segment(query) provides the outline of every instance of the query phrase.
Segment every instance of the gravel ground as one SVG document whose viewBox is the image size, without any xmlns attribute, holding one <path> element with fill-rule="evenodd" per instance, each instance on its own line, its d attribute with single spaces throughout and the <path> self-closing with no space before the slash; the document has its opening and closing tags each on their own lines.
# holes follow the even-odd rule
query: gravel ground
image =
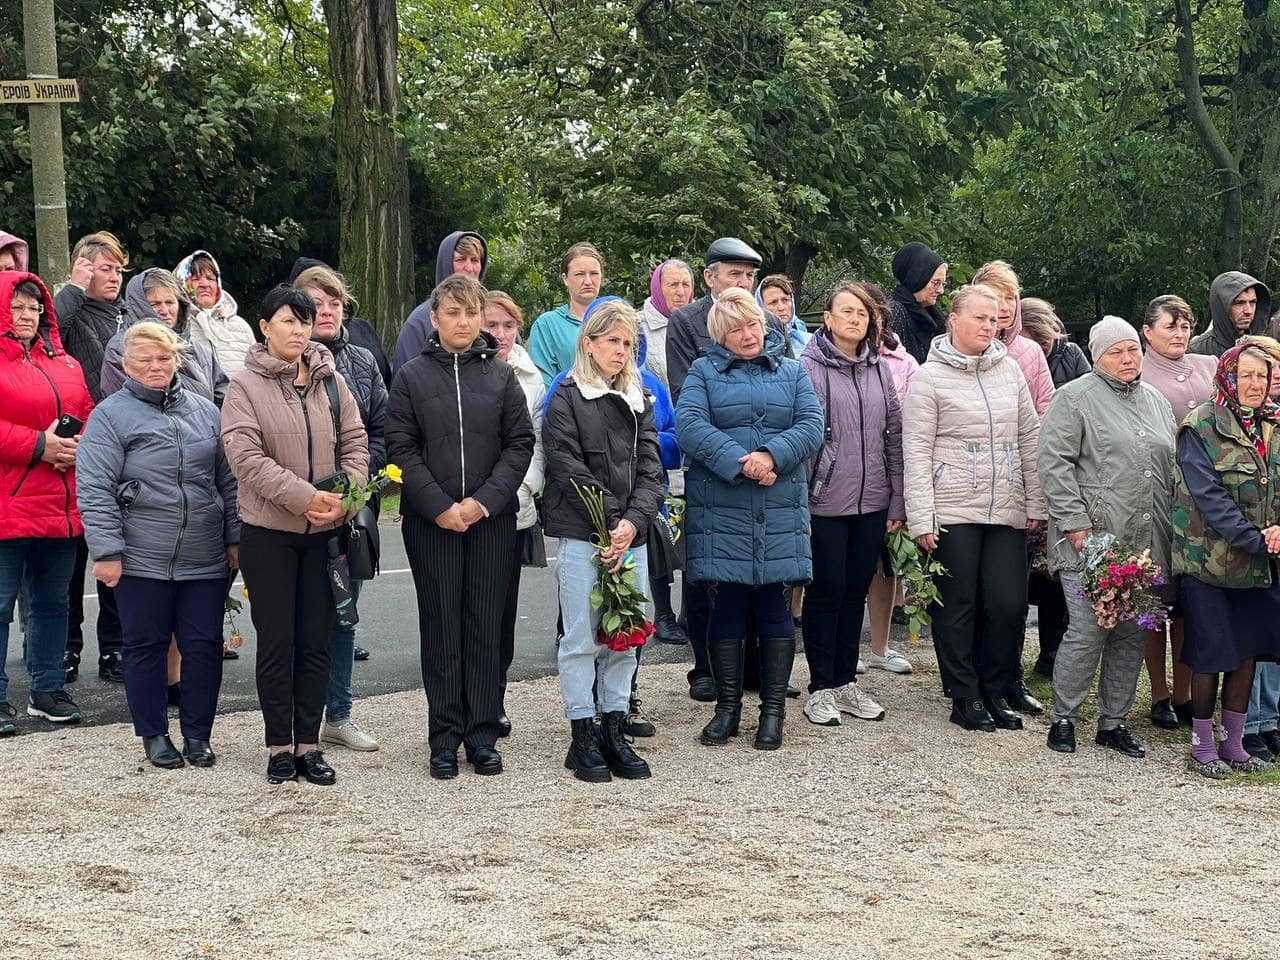
<svg viewBox="0 0 1280 960">
<path fill-rule="evenodd" d="M 1205 783 L 1183 772 L 1182 742 L 1149 737 L 1147 760 L 1136 762 L 1095 748 L 1089 735 L 1072 758 L 1048 753 L 1040 720 L 1021 733 L 969 734 L 949 724 L 935 677 L 873 674 L 863 682 L 889 709 L 887 720 L 829 730 L 808 725 L 792 700 L 785 749 L 772 755 L 753 751 L 754 699 L 740 740 L 715 750 L 695 742 L 709 709 L 685 697 L 682 667 L 646 668 L 643 694 L 660 736 L 637 744 L 656 772 L 649 782 L 578 784 L 562 767 L 567 735 L 554 678 L 517 684 L 507 696 L 517 735 L 505 747 L 506 775 L 435 783 L 427 777 L 422 695 L 403 692 L 362 701 L 361 715 L 385 746 L 376 754 L 330 753 L 340 778 L 337 787 L 266 786 L 257 713 L 224 716 L 215 728 L 218 768 L 164 772 L 142 765 L 139 745 L 124 725 L 52 732 L 0 743 L 0 890 L 5 892 L 0 957 L 65 958 L 591 957 L 894 958 L 1269 958 L 1275 956 L 1273 855 L 1280 841 L 1272 783 Z"/>
</svg>

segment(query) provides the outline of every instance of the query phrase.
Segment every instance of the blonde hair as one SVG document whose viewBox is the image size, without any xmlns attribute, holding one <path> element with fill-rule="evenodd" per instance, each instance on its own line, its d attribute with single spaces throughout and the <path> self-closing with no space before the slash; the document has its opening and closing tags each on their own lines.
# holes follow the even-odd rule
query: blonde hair
<svg viewBox="0 0 1280 960">
<path fill-rule="evenodd" d="M 612 300 L 594 309 L 583 323 L 581 333 L 577 343 L 575 359 L 572 369 L 572 375 L 577 382 L 599 384 L 624 392 L 632 384 L 640 385 L 640 375 L 636 364 L 639 334 L 638 314 L 632 306 L 621 300 Z M 623 326 L 632 339 L 632 348 L 623 367 L 612 383 L 608 383 L 599 370 L 587 349 L 587 342 L 608 333 L 617 326 Z"/>
<path fill-rule="evenodd" d="M 971 300 L 982 298 L 992 301 L 998 308 L 1000 301 L 999 294 L 989 285 L 978 283 L 970 283 L 959 288 L 952 297 L 950 312 L 954 314 L 959 314 L 966 308 Z"/>
<path fill-rule="evenodd" d="M 496 306 L 508 313 L 517 323 L 522 325 L 524 321 L 524 316 L 523 312 L 510 295 L 500 290 L 490 290 L 485 294 L 484 303 L 486 307 L 491 305 Z"/>
<path fill-rule="evenodd" d="M 976 285 L 985 285 L 998 291 L 1017 298 L 1021 291 L 1021 282 L 1009 263 L 1002 260 L 995 260 L 982 265 L 974 275 L 970 283 Z"/>
<path fill-rule="evenodd" d="M 126 329 L 123 339 L 122 355 L 127 358 L 131 345 L 140 341 L 158 346 L 177 358 L 180 362 L 186 350 L 186 344 L 173 330 L 163 323 L 154 321 L 142 321 L 134 324 Z"/>
<path fill-rule="evenodd" d="M 479 239 L 474 234 L 466 234 L 457 241 L 454 248 L 454 255 L 461 254 L 465 256 L 475 256 L 479 257 L 483 260 L 485 256 L 483 247 Z"/>
<path fill-rule="evenodd" d="M 340 273 L 325 265 L 314 265 L 302 271 L 295 279 L 293 283 L 294 288 L 305 293 L 307 287 L 314 287 L 318 288 L 328 295 L 339 299 L 345 305 L 351 302 L 351 296 L 344 277 Z"/>
<path fill-rule="evenodd" d="M 742 324 L 756 322 L 760 327 L 762 338 L 767 336 L 767 327 L 764 313 L 752 295 L 740 288 L 734 287 L 723 292 L 713 304 L 708 315 L 707 326 L 708 333 L 716 343 L 723 345 L 729 333 Z"/>
<path fill-rule="evenodd" d="M 85 236 L 76 243 L 71 253 L 72 263 L 81 256 L 91 261 L 101 254 L 105 254 L 113 258 L 123 267 L 128 267 L 129 257 L 121 242 L 113 233 L 106 231 L 99 231 Z"/>
</svg>

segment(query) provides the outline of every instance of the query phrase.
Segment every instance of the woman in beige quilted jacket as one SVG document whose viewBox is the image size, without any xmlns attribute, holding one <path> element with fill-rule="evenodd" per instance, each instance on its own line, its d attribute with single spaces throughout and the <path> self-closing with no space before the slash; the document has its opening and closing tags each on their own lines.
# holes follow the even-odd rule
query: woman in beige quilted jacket
<svg viewBox="0 0 1280 960">
<path fill-rule="evenodd" d="M 948 573 L 938 579 L 941 606 L 934 618 L 933 638 L 945 692 L 954 700 L 950 721 L 970 730 L 1021 729 L 1022 721 L 1005 699 L 1020 675 L 1019 655 L 1026 584 L 1025 530 L 1036 528 L 1046 518 L 1037 465 L 1039 420 L 1023 373 L 996 336 L 999 297 L 990 287 L 970 284 L 955 293 L 946 335 L 936 337 L 907 397 L 904 418 L 904 480 L 908 532 L 945 565 Z M 976 627 L 980 605 L 982 628 Z"/>
</svg>

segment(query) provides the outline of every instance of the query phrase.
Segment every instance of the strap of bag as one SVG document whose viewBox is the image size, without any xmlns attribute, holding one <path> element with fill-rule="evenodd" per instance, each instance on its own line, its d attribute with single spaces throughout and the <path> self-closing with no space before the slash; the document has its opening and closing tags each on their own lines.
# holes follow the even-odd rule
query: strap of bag
<svg viewBox="0 0 1280 960">
<path fill-rule="evenodd" d="M 324 377 L 324 385 L 328 396 L 331 414 L 334 423 L 335 439 L 335 472 L 341 470 L 342 457 L 343 453 L 341 424 L 340 403 L 336 381 L 334 376 Z"/>
</svg>

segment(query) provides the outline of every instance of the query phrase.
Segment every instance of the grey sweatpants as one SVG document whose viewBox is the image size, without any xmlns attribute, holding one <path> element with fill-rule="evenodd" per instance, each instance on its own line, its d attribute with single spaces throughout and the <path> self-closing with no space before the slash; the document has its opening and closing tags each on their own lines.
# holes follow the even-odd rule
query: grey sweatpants
<svg viewBox="0 0 1280 960">
<path fill-rule="evenodd" d="M 1051 713 L 1052 720 L 1068 719 L 1074 723 L 1088 694 L 1100 663 L 1102 668 L 1098 696 L 1098 730 L 1112 729 L 1124 722 L 1135 701 L 1137 682 L 1144 655 L 1145 635 L 1134 622 L 1124 623 L 1109 632 L 1099 627 L 1092 608 L 1082 596 L 1078 576 L 1064 572 L 1061 578 L 1069 616 L 1069 624 L 1055 660 L 1052 682 L 1053 695 Z"/>
</svg>

